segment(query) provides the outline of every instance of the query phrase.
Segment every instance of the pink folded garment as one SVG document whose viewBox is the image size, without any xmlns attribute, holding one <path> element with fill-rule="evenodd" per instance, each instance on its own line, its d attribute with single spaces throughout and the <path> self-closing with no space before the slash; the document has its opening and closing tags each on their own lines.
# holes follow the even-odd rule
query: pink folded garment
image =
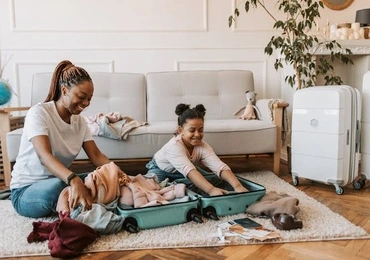
<svg viewBox="0 0 370 260">
<path fill-rule="evenodd" d="M 119 200 L 119 203 L 124 205 L 133 206 L 136 208 L 156 205 L 167 204 L 172 200 L 176 198 L 181 198 L 185 196 L 185 184 L 180 184 L 172 185 L 165 187 L 161 189 L 159 184 L 155 180 L 151 178 L 147 178 L 140 174 L 132 178 L 130 182 L 125 185 L 121 187 L 121 196 Z"/>
</svg>

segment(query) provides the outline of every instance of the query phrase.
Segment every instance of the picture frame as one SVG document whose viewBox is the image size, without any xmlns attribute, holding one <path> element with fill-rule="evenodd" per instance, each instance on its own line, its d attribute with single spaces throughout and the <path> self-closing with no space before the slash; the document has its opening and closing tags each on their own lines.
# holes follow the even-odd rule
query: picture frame
<svg viewBox="0 0 370 260">
<path fill-rule="evenodd" d="M 346 8 L 351 5 L 354 0 L 322 0 L 325 6 L 333 10 L 342 10 Z"/>
</svg>

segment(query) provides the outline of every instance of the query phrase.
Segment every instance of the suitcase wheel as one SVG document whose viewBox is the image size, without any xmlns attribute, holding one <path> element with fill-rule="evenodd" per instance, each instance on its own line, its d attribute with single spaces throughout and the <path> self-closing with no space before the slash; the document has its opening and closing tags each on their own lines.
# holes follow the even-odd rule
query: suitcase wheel
<svg viewBox="0 0 370 260">
<path fill-rule="evenodd" d="M 203 209 L 203 216 L 210 219 L 215 220 L 219 220 L 218 215 L 217 217 L 216 210 L 212 207 L 210 206 Z"/>
<path fill-rule="evenodd" d="M 359 179 L 356 179 L 353 183 L 353 188 L 357 190 L 358 190 L 365 186 L 366 176 L 362 174 L 361 174 Z"/>
<path fill-rule="evenodd" d="M 353 188 L 356 190 L 360 190 L 363 186 L 360 181 L 356 181 L 356 179 L 353 183 Z"/>
<path fill-rule="evenodd" d="M 203 223 L 202 217 L 199 213 L 197 209 L 192 208 L 192 209 L 189 210 L 187 214 L 187 220 L 188 222 L 193 221 L 197 222 L 198 223 Z"/>
<path fill-rule="evenodd" d="M 344 193 L 344 189 L 343 188 L 339 186 L 335 186 L 336 190 L 336 192 L 338 195 L 342 195 Z"/>
<path fill-rule="evenodd" d="M 299 179 L 297 177 L 293 176 L 292 179 L 293 184 L 294 186 L 298 186 L 299 184 Z"/>
<path fill-rule="evenodd" d="M 139 232 L 138 227 L 137 229 L 138 224 L 135 218 L 129 217 L 127 217 L 124 221 L 123 225 L 123 229 L 124 229 L 129 232 L 132 233 L 137 233 Z"/>
</svg>

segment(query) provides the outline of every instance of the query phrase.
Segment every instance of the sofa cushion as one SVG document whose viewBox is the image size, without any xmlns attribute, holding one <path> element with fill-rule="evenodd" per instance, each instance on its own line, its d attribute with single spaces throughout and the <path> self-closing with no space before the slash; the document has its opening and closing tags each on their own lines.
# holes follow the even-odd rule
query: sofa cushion
<svg viewBox="0 0 370 260">
<path fill-rule="evenodd" d="M 104 73 L 94 72 L 90 74 L 94 84 L 94 94 L 90 105 L 82 114 L 86 116 L 92 116 L 98 113 L 106 114 L 110 112 L 118 112 L 125 116 L 129 116 L 139 121 L 146 121 L 146 80 L 144 74 L 126 73 Z M 33 79 L 31 101 L 31 105 L 44 101 L 48 92 L 52 75 L 51 73 L 35 73 Z"/>
<path fill-rule="evenodd" d="M 252 153 L 258 153 L 271 152 L 275 150 L 276 142 L 276 125 L 257 120 L 246 121 L 238 119 L 226 119 L 224 120 L 205 120 L 205 136 L 204 140 L 210 144 L 217 154 L 221 155 L 244 154 L 246 149 Z M 149 158 L 153 156 L 155 152 L 174 136 L 177 128 L 177 121 L 168 121 L 166 122 L 155 122 L 147 126 L 138 127 L 130 132 L 128 138 L 122 141 L 103 137 L 94 136 L 95 141 L 100 150 L 104 153 L 111 159 Z M 14 162 L 18 153 L 22 133 L 24 129 L 17 129 L 7 134 L 8 154 L 10 162 Z M 76 159 L 87 159 L 86 153 L 82 150 Z"/>
<path fill-rule="evenodd" d="M 126 140 L 122 140 L 110 139 L 105 137 L 93 136 L 94 140 L 101 151 L 110 159 L 123 159 L 146 158 L 152 157 L 156 151 L 168 141 L 174 135 L 173 131 L 152 133 L 150 129 L 143 128 L 138 133 L 130 135 Z M 8 156 L 10 162 L 15 162 L 20 146 L 21 136 L 23 132 L 23 127 L 10 132 L 6 135 Z M 82 148 L 76 159 L 80 160 L 87 159 L 87 155 Z"/>
<path fill-rule="evenodd" d="M 234 113 L 246 104 L 245 92 L 248 90 L 254 90 L 254 83 L 252 71 L 245 71 L 233 70 L 231 71 L 201 71 L 169 72 L 156 72 L 147 74 L 147 118 L 150 123 L 161 121 L 175 121 L 177 117 L 174 111 L 177 104 L 182 103 L 190 104 L 192 107 L 202 103 L 206 109 L 206 119 L 231 119 L 235 118 Z"/>
</svg>

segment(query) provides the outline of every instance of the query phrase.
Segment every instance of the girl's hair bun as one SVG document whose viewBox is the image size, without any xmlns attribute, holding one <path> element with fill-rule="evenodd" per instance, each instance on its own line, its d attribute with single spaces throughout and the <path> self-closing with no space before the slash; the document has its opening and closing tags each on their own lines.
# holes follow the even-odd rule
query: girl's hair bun
<svg viewBox="0 0 370 260">
<path fill-rule="evenodd" d="M 190 108 L 190 105 L 181 103 L 177 105 L 175 111 L 176 115 L 178 115 L 178 116 L 182 114 L 183 114 L 183 112 Z"/>
<path fill-rule="evenodd" d="M 203 117 L 204 117 L 206 110 L 204 106 L 202 105 L 204 104 L 199 104 L 194 108 L 197 112 L 197 113 Z"/>
</svg>

